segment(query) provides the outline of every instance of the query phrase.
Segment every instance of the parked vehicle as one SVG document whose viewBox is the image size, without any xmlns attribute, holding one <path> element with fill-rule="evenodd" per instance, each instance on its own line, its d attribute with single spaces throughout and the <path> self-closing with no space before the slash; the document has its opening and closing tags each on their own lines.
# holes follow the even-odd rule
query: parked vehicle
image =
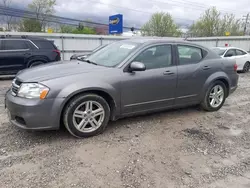
<svg viewBox="0 0 250 188">
<path fill-rule="evenodd" d="M 94 53 L 99 50 L 105 47 L 106 46 L 108 45 L 102 45 L 100 46 L 99 46 L 91 52 L 89 53 L 79 54 L 75 54 L 70 57 L 70 60 L 74 60 L 81 59 L 79 60 L 83 59 L 87 58 L 87 57 L 93 53 Z"/>
<path fill-rule="evenodd" d="M 63 62 L 49 65 L 45 65 L 25 70 L 17 75 L 13 82 L 11 89 L 6 93 L 6 105 L 10 120 L 13 124 L 24 129 L 33 130 L 49 130 L 59 129 L 61 121 L 73 136 L 80 137 L 89 137 L 103 132 L 105 128 L 110 120 L 116 120 L 123 117 L 151 112 L 160 111 L 166 109 L 186 106 L 200 104 L 205 111 L 216 111 L 220 109 L 229 95 L 236 90 L 238 82 L 237 66 L 234 60 L 227 60 L 221 58 L 211 50 L 202 46 L 187 42 L 179 41 L 148 39 L 132 39 L 130 40 L 123 40 L 113 43 L 93 54 L 81 61 Z"/>
<path fill-rule="evenodd" d="M 216 47 L 212 48 L 215 52 L 223 58 L 232 59 L 236 60 L 236 63 L 238 67 L 237 71 L 241 71 L 245 73 L 248 72 L 249 72 L 250 66 L 250 54 L 244 50 L 239 48 L 233 47 Z"/>
<path fill-rule="evenodd" d="M 61 61 L 60 52 L 54 44 L 53 42 L 42 38 L 26 37 L 25 36 L 19 37 L 5 36 L 0 37 L 0 75 L 15 74 L 19 71 L 23 69 L 39 65 L 57 61 Z"/>
</svg>

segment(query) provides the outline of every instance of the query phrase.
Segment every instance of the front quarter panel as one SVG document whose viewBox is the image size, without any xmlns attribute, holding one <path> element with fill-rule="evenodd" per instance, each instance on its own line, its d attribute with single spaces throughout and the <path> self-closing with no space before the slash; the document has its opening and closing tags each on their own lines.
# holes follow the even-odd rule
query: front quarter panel
<svg viewBox="0 0 250 188">
<path fill-rule="evenodd" d="M 94 91 L 101 91 L 106 93 L 114 100 L 117 113 L 119 113 L 120 107 L 120 82 L 118 78 L 119 72 L 117 71 L 118 72 L 106 74 L 107 73 L 105 73 L 97 75 L 93 75 L 89 74 L 83 76 L 83 75 L 68 76 L 63 78 L 50 80 L 46 81 L 42 83 L 50 88 L 50 91 L 47 97 L 50 98 L 63 98 L 65 99 L 62 105 L 62 108 L 68 100 L 69 100 L 74 96 L 78 94 L 83 92 Z"/>
</svg>

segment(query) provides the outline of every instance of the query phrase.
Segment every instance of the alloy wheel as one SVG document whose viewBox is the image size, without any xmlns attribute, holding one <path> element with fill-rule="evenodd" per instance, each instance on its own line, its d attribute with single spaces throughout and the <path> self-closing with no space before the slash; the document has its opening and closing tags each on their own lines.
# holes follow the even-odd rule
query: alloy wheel
<svg viewBox="0 0 250 188">
<path fill-rule="evenodd" d="M 215 85 L 211 90 L 209 96 L 209 101 L 210 105 L 212 108 L 216 108 L 220 106 L 222 103 L 224 99 L 224 91 L 223 87 L 219 85 Z"/>
<path fill-rule="evenodd" d="M 94 131 L 98 129 L 102 124 L 104 120 L 105 116 L 105 111 L 102 105 L 96 101 L 88 101 L 81 103 L 75 110 L 73 114 L 73 124 L 78 131 L 85 133 L 89 133 Z"/>
</svg>

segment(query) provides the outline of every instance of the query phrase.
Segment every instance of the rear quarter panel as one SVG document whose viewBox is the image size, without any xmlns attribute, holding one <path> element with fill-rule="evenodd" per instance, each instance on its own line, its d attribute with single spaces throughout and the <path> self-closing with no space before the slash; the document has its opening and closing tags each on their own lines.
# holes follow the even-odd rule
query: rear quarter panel
<svg viewBox="0 0 250 188">
<path fill-rule="evenodd" d="M 202 100 L 206 92 L 208 87 L 214 82 L 217 80 L 224 80 L 228 83 L 229 89 L 233 87 L 237 86 L 238 82 L 238 76 L 237 72 L 234 71 L 234 65 L 236 62 L 235 60 L 231 59 L 218 58 L 216 59 L 211 59 L 210 62 L 214 67 L 215 65 L 215 70 L 207 79 L 203 87 L 200 98 Z"/>
</svg>

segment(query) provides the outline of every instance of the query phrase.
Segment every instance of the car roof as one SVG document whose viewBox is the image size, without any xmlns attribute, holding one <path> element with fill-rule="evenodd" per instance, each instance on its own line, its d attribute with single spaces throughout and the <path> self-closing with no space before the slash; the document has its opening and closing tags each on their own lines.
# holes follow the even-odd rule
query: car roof
<svg viewBox="0 0 250 188">
<path fill-rule="evenodd" d="M 179 43 L 189 45 L 195 46 L 205 49 L 209 51 L 209 48 L 206 47 L 198 44 L 196 43 L 191 42 L 187 41 L 182 38 L 151 38 L 137 37 L 139 38 L 134 38 L 122 40 L 123 41 L 125 41 L 137 43 L 148 45 L 149 44 L 166 43 Z"/>
<path fill-rule="evenodd" d="M 47 41 L 47 39 L 40 37 L 26 36 L 18 36 L 4 35 L 0 35 L 0 41 L 2 39 L 6 40 L 11 39 L 9 40 L 14 39 L 18 39 L 23 40 L 21 39 L 26 40 L 43 40 Z"/>
<path fill-rule="evenodd" d="M 232 46 L 228 47 L 212 47 L 214 48 L 226 50 L 231 49 L 236 49 L 243 50 L 243 49 L 237 47 L 233 47 Z M 244 50 L 244 51 L 245 51 L 246 50 Z"/>
<path fill-rule="evenodd" d="M 142 37 L 144 38 L 138 38 L 126 39 L 126 41 L 128 41 L 138 43 L 153 43 L 168 42 L 174 42 L 172 43 L 179 42 L 184 42 L 189 43 L 191 42 L 187 42 L 180 38 L 181 39 L 170 39 L 172 38 L 168 39 L 162 38 L 163 39 L 155 38 L 146 38 Z"/>
</svg>

